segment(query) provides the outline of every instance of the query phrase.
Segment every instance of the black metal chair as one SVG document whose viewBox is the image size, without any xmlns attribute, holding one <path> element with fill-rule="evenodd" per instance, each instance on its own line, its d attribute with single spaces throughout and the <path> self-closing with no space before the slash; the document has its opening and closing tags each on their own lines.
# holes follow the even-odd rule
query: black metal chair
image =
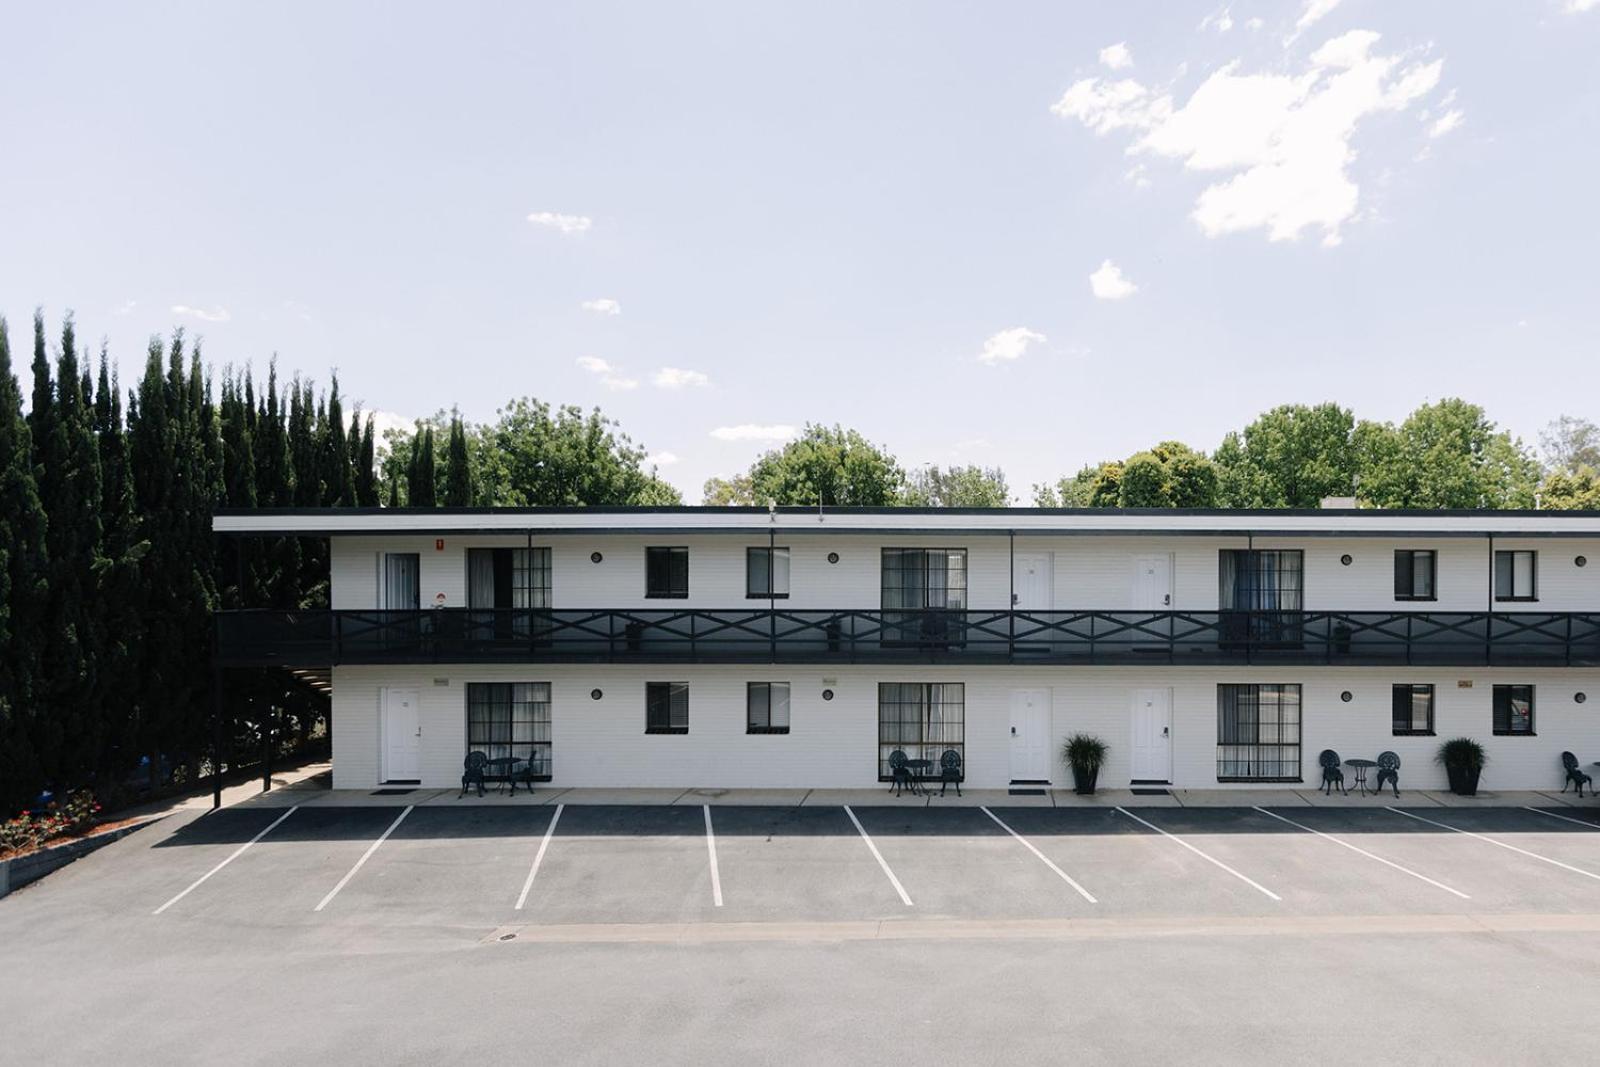
<svg viewBox="0 0 1600 1067">
<path fill-rule="evenodd" d="M 906 788 L 915 792 L 915 787 L 907 766 L 908 756 L 902 749 L 894 749 L 890 755 L 888 760 L 892 776 L 891 791 L 898 797 Z"/>
<path fill-rule="evenodd" d="M 945 795 L 948 784 L 956 784 L 958 797 L 962 796 L 961 789 L 961 755 L 954 750 L 945 750 L 942 754 L 940 760 L 941 796 Z"/>
<path fill-rule="evenodd" d="M 1386 780 L 1391 784 L 1395 797 L 1399 798 L 1398 779 L 1398 771 L 1401 765 L 1401 758 L 1391 750 L 1379 754 L 1377 761 L 1378 768 L 1376 782 L 1376 792 L 1381 793 L 1383 785 Z"/>
<path fill-rule="evenodd" d="M 485 752 L 478 751 L 468 752 L 464 762 L 464 769 L 461 781 L 461 791 L 458 795 L 458 799 L 465 796 L 469 786 L 476 785 L 478 797 L 483 797 L 485 793 L 485 767 L 488 758 Z"/>
<path fill-rule="evenodd" d="M 1568 785 L 1576 784 L 1578 797 L 1582 798 L 1585 785 L 1589 786 L 1592 797 L 1594 793 L 1593 777 L 1579 769 L 1579 762 L 1573 753 L 1565 751 L 1560 754 L 1565 773 L 1565 779 L 1562 789 L 1563 793 L 1567 791 Z"/>
<path fill-rule="evenodd" d="M 1335 750 L 1323 750 L 1319 756 L 1319 763 L 1322 769 L 1322 789 L 1326 795 L 1331 795 L 1331 789 L 1334 785 L 1338 786 L 1344 795 L 1348 795 L 1342 768 L 1342 760 Z"/>
<path fill-rule="evenodd" d="M 534 785 L 536 769 L 536 762 L 532 754 L 523 761 L 523 769 L 520 776 L 525 787 L 530 795 L 534 793 Z"/>
</svg>

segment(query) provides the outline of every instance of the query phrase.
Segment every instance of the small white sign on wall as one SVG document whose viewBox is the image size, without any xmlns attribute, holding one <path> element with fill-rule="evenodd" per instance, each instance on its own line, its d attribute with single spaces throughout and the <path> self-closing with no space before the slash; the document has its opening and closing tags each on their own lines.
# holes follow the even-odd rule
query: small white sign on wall
<svg viewBox="0 0 1600 1067">
<path fill-rule="evenodd" d="M 1473 680 L 1458 680 L 1457 685 L 1458 689 L 1469 689 L 1473 688 Z"/>
</svg>

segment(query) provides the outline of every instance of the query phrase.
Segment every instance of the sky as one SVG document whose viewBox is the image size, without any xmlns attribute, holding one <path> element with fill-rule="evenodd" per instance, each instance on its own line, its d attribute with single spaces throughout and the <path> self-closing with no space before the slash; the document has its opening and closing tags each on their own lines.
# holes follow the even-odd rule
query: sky
<svg viewBox="0 0 1600 1067">
<path fill-rule="evenodd" d="M 693 503 L 706 477 L 732 475 L 812 421 L 854 427 L 910 464 L 1001 466 L 1023 504 L 1033 484 L 1173 438 L 1207 450 L 1272 405 L 1334 400 L 1366 418 L 1397 421 L 1422 402 L 1461 395 L 1529 443 L 1559 413 L 1600 419 L 1600 302 L 1594 265 L 1600 226 L 1600 0 L 995 3 L 588 3 L 5 4 L 0 79 L 0 310 L 24 351 L 32 310 L 43 307 L 53 335 L 71 308 L 83 344 L 106 344 L 130 385 L 151 337 L 182 327 L 215 363 L 296 370 L 397 421 L 452 407 L 480 421 L 518 395 L 603 409 Z"/>
</svg>

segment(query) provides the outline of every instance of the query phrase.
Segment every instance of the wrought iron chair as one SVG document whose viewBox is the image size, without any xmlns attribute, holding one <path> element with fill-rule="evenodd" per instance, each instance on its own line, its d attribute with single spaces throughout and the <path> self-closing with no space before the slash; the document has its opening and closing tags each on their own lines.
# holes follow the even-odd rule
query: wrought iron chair
<svg viewBox="0 0 1600 1067">
<path fill-rule="evenodd" d="M 1390 750 L 1379 754 L 1377 761 L 1378 768 L 1376 782 L 1376 790 L 1380 795 L 1385 780 L 1391 784 L 1395 797 L 1399 798 L 1398 779 L 1398 771 L 1401 765 L 1401 758 Z"/>
<path fill-rule="evenodd" d="M 1331 789 L 1334 785 L 1338 786 L 1344 795 L 1348 795 L 1342 769 L 1342 760 L 1335 750 L 1323 750 L 1319 756 L 1319 763 L 1322 769 L 1322 788 L 1325 794 L 1331 795 Z"/>
<path fill-rule="evenodd" d="M 903 790 L 910 789 L 915 793 L 915 787 L 907 767 L 908 755 L 901 749 L 896 749 L 891 752 L 888 762 L 891 769 L 892 779 L 891 791 L 897 796 L 901 795 Z"/>
<path fill-rule="evenodd" d="M 1563 794 L 1569 785 L 1575 784 L 1577 788 L 1577 795 L 1582 798 L 1585 785 L 1589 786 L 1592 795 L 1594 795 L 1593 777 L 1579 769 L 1579 762 L 1572 752 L 1565 751 L 1560 754 L 1565 773 L 1565 779 L 1562 789 Z"/>
<path fill-rule="evenodd" d="M 958 797 L 962 796 L 961 789 L 961 755 L 951 748 L 942 753 L 940 760 L 941 796 L 945 795 L 948 784 L 956 784 Z"/>
<path fill-rule="evenodd" d="M 523 769 L 520 777 L 526 789 L 530 795 L 534 793 L 534 786 L 537 764 L 534 754 L 530 753 L 527 759 L 523 761 Z"/>
<path fill-rule="evenodd" d="M 458 799 L 465 796 L 469 786 L 476 785 L 478 797 L 483 797 L 485 793 L 485 767 L 488 758 L 485 752 L 478 751 L 468 752 L 464 762 L 464 769 L 461 781 L 461 791 L 458 795 Z"/>
</svg>

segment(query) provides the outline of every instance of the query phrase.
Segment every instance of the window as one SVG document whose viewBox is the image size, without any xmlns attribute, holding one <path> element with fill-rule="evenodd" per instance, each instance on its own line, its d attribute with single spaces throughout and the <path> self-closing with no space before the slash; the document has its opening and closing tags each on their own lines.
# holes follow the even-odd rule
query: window
<svg viewBox="0 0 1600 1067">
<path fill-rule="evenodd" d="M 687 734 L 689 727 L 689 684 L 685 682 L 648 682 L 646 686 L 647 734 Z"/>
<path fill-rule="evenodd" d="M 1222 782 L 1267 781 L 1293 782 L 1301 780 L 1301 686 L 1297 684 L 1220 684 L 1218 688 L 1218 726 L 1217 779 Z"/>
<path fill-rule="evenodd" d="M 959 620 L 951 619 L 950 612 L 964 611 L 967 605 L 967 553 L 965 549 L 884 548 L 881 554 L 881 604 L 883 611 L 884 641 L 894 644 L 909 643 L 934 647 L 944 647 L 960 641 Z"/>
<path fill-rule="evenodd" d="M 1223 610 L 1259 612 L 1298 612 L 1303 610 L 1303 550 L 1222 550 L 1219 554 L 1219 607 Z"/>
<path fill-rule="evenodd" d="M 491 760 L 509 757 L 530 762 L 535 779 L 549 780 L 552 771 L 551 688 L 550 683 L 468 683 L 466 687 L 467 715 L 467 752 L 483 752 Z"/>
<path fill-rule="evenodd" d="M 747 599 L 788 598 L 790 590 L 790 553 L 788 548 L 747 547 Z"/>
<path fill-rule="evenodd" d="M 385 553 L 384 560 L 382 592 L 383 600 L 382 607 L 389 610 L 418 610 L 420 606 L 420 555 L 416 553 Z"/>
<path fill-rule="evenodd" d="M 1530 685 L 1494 685 L 1493 690 L 1493 733 L 1497 735 L 1534 735 L 1534 687 Z"/>
<path fill-rule="evenodd" d="M 1394 556 L 1394 595 L 1396 600 L 1416 600 L 1431 601 L 1437 599 L 1436 586 L 1436 552 L 1432 550 L 1396 550 Z"/>
<path fill-rule="evenodd" d="M 689 565 L 687 547 L 647 547 L 646 552 L 646 598 L 687 598 Z"/>
<path fill-rule="evenodd" d="M 467 552 L 468 570 L 467 607 L 477 610 L 551 608 L 552 565 L 550 547 L 532 548 L 469 548 Z"/>
<path fill-rule="evenodd" d="M 1537 599 L 1536 588 L 1537 553 L 1529 550 L 1495 551 L 1495 600 L 1500 601 L 1532 601 Z"/>
<path fill-rule="evenodd" d="M 1396 736 L 1432 736 L 1434 732 L 1434 686 L 1423 684 L 1396 684 L 1392 690 L 1392 733 Z"/>
<path fill-rule="evenodd" d="M 785 682 L 750 682 L 747 688 L 747 734 L 785 734 L 789 733 L 790 685 Z"/>
<path fill-rule="evenodd" d="M 878 760 L 880 781 L 891 781 L 890 755 L 897 750 L 904 751 L 909 759 L 927 759 L 933 768 L 939 767 L 944 751 L 954 750 L 964 768 L 964 683 L 879 683 L 879 743 Z"/>
</svg>

